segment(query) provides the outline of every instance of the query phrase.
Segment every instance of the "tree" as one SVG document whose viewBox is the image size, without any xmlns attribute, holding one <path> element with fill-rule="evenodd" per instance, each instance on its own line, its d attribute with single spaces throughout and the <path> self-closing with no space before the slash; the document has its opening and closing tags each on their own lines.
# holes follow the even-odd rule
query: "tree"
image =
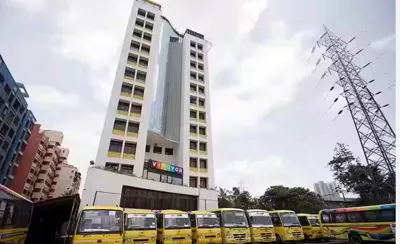
<svg viewBox="0 0 400 244">
<path fill-rule="evenodd" d="M 72 189 L 70 189 L 63 192 L 65 193 L 62 193 L 62 196 L 69 196 L 74 195 L 74 193 Z"/>
<path fill-rule="evenodd" d="M 263 209 L 272 210 L 292 210 L 298 213 L 318 213 L 319 210 L 323 209 L 324 201 L 320 196 L 313 192 L 305 188 L 301 187 L 297 187 L 291 188 L 283 186 L 272 186 L 265 191 L 265 193 L 259 198 L 259 207 Z"/>
<path fill-rule="evenodd" d="M 221 188 L 219 188 L 218 195 L 218 204 L 219 208 L 238 208 L 246 210 L 247 209 L 251 209 L 255 207 L 256 207 L 256 205 L 257 199 L 253 198 L 249 192 L 247 191 L 240 192 L 240 189 L 237 187 L 233 187 L 231 191 Z"/>
<path fill-rule="evenodd" d="M 339 183 L 340 187 L 344 189 L 348 192 L 351 192 L 359 195 L 361 204 L 367 205 L 385 203 L 391 202 L 395 195 L 395 190 L 390 188 L 385 182 L 389 180 L 383 176 L 378 168 L 368 165 L 364 165 L 360 163 L 360 159 L 355 157 L 353 153 L 349 150 L 348 146 L 342 143 L 337 143 L 337 144 L 334 150 L 334 155 L 332 160 L 328 162 L 328 166 L 333 173 L 335 180 Z"/>
<path fill-rule="evenodd" d="M 228 208 L 232 207 L 232 205 L 230 197 L 230 193 L 229 191 L 222 188 L 219 188 L 218 193 L 218 204 L 219 208 Z"/>
</svg>

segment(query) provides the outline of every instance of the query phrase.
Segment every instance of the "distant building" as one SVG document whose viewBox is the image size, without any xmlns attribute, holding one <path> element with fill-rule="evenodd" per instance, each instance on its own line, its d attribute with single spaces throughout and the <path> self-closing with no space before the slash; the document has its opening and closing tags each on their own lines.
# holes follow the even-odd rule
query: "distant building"
<svg viewBox="0 0 400 244">
<path fill-rule="evenodd" d="M 81 179 L 81 175 L 78 171 L 77 167 L 64 163 L 60 163 L 57 168 L 57 170 L 56 174 L 57 180 L 54 188 L 54 192 L 51 192 L 51 197 L 54 198 L 60 197 L 66 195 L 70 195 L 77 194 L 79 190 Z"/>
<path fill-rule="evenodd" d="M 18 158 L 22 156 L 28 140 L 30 136 L 32 127 L 36 120 L 31 111 L 27 109 L 28 105 L 25 98 L 29 96 L 23 84 L 15 81 L 11 73 L 1 55 L 0 56 L 0 184 L 10 186 L 14 178 L 14 173 L 18 166 Z"/>
<path fill-rule="evenodd" d="M 35 202 L 51 198 L 58 197 L 65 192 L 60 193 L 56 190 L 63 191 L 62 187 L 59 184 L 63 184 L 67 181 L 63 178 L 62 183 L 59 183 L 59 179 L 60 175 L 66 175 L 63 171 L 64 165 L 68 165 L 67 160 L 69 153 L 69 149 L 61 147 L 63 137 L 63 133 L 59 131 L 49 130 L 40 130 L 40 124 L 35 124 L 32 130 L 32 134 L 29 139 L 28 144 L 22 155 L 18 161 L 19 166 L 15 173 L 15 178 L 10 188 Z M 78 190 L 75 190 L 76 186 L 74 183 L 77 168 L 72 166 L 74 172 L 69 184 L 65 185 L 71 185 L 72 193 L 78 192 L 80 183 L 80 176 L 79 179 Z"/>
<path fill-rule="evenodd" d="M 337 186 L 335 182 L 332 182 L 326 183 L 323 181 L 319 181 L 315 183 L 314 184 L 314 191 L 318 194 L 325 200 L 337 199 L 341 199 L 341 197 L 338 191 L 337 190 Z"/>
</svg>

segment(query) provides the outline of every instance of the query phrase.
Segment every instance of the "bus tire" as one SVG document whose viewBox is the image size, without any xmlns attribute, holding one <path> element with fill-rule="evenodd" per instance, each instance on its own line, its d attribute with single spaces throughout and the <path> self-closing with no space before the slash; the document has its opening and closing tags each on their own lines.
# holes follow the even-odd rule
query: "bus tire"
<svg viewBox="0 0 400 244">
<path fill-rule="evenodd" d="M 276 236 L 276 243 L 283 243 L 281 238 L 277 233 Z"/>
<path fill-rule="evenodd" d="M 304 234 L 304 240 L 305 242 L 309 242 L 310 241 L 308 235 L 306 234 Z"/>
<path fill-rule="evenodd" d="M 354 234 L 350 234 L 348 240 L 349 238 L 349 243 L 354 244 L 362 244 L 363 242 L 363 241 L 360 235 L 353 233 Z"/>
</svg>

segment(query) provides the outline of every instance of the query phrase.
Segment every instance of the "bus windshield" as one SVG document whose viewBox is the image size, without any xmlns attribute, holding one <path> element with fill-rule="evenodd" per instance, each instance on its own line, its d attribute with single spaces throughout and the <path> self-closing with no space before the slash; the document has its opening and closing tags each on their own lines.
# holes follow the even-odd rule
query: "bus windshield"
<svg viewBox="0 0 400 244">
<path fill-rule="evenodd" d="M 254 212 L 256 213 L 249 213 L 250 225 L 252 227 L 261 227 L 270 226 L 274 225 L 272 223 L 271 217 L 267 214 L 263 212 L 258 212 L 260 213 Z"/>
<path fill-rule="evenodd" d="M 122 233 L 122 222 L 123 224 L 122 218 L 123 214 L 122 211 L 114 210 L 103 210 L 98 209 L 94 210 L 84 210 L 81 215 L 81 217 L 77 231 L 78 234 L 100 234 L 105 233 L 109 234 L 114 233 Z"/>
<path fill-rule="evenodd" d="M 127 217 L 126 230 L 147 230 L 156 229 L 156 224 L 155 215 L 153 214 L 128 214 Z"/>
<path fill-rule="evenodd" d="M 248 225 L 245 214 L 243 211 L 236 211 L 232 210 L 234 211 L 223 211 L 222 214 L 223 221 L 224 225 L 224 227 L 248 227 Z"/>
<path fill-rule="evenodd" d="M 301 226 L 299 222 L 296 214 L 295 213 L 287 212 L 285 213 L 280 213 L 280 215 L 283 226 L 288 227 L 299 226 L 299 227 Z"/>
<path fill-rule="evenodd" d="M 197 215 L 197 224 L 198 228 L 218 228 L 220 227 L 219 222 L 216 215 L 214 214 L 209 214 L 207 215 Z"/>
<path fill-rule="evenodd" d="M 189 218 L 187 214 L 166 214 L 164 218 L 165 218 L 165 229 L 183 229 L 190 228 L 190 223 Z"/>
<path fill-rule="evenodd" d="M 317 218 L 310 218 L 308 219 L 311 225 L 314 226 L 319 226 L 319 223 Z"/>
</svg>

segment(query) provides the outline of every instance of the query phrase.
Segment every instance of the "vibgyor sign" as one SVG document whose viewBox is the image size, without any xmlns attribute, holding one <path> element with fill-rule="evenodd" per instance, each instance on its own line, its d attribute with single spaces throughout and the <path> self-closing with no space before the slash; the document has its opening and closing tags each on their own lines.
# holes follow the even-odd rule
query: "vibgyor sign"
<svg viewBox="0 0 400 244">
<path fill-rule="evenodd" d="M 157 161 L 153 160 L 149 160 L 150 162 L 151 167 L 157 169 L 174 173 L 179 174 L 183 174 L 183 168 L 172 165 L 171 165 Z"/>
</svg>

